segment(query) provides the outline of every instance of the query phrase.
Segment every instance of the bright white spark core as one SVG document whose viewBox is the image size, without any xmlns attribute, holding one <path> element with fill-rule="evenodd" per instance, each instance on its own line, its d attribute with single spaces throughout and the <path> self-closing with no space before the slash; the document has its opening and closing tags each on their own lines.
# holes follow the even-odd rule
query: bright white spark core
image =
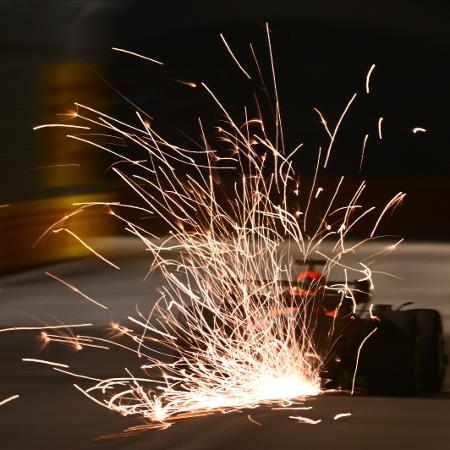
<svg viewBox="0 0 450 450">
<path fill-rule="evenodd" d="M 374 69 L 375 69 L 376 65 L 374 64 L 373 63 L 369 70 L 366 77 L 366 93 L 369 94 L 370 92 L 369 86 L 370 78 Z"/>
<path fill-rule="evenodd" d="M 324 189 L 322 187 L 318 187 L 318 188 L 315 195 L 315 199 L 317 199 L 320 194 Z"/>
<path fill-rule="evenodd" d="M 333 419 L 336 420 L 338 420 L 342 418 L 348 417 L 352 415 L 351 413 L 338 413 L 340 414 L 336 414 Z"/>
<path fill-rule="evenodd" d="M 301 206 L 290 207 L 289 192 L 300 192 L 292 158 L 300 147 L 285 152 L 279 134 L 282 130 L 277 95 L 276 102 L 275 127 L 266 127 L 258 104 L 253 117 L 245 108 L 243 124 L 235 122 L 217 95 L 202 83 L 203 87 L 227 118 L 216 130 L 217 137 L 227 148 L 214 148 L 209 144 L 201 120 L 199 126 L 204 148 L 195 150 L 171 143 L 137 113 L 137 123 L 129 124 L 84 105 L 75 105 L 83 112 L 78 118 L 142 150 L 145 156 L 139 163 L 126 157 L 121 146 L 119 150 L 94 141 L 101 133 L 67 136 L 114 155 L 121 161 L 133 162 L 128 168 L 113 167 L 113 171 L 136 193 L 143 206 L 103 202 L 82 205 L 46 231 L 58 231 L 68 218 L 85 211 L 87 207 L 105 207 L 133 235 L 141 240 L 152 259 L 151 271 L 158 271 L 162 277 L 161 296 L 148 315 L 139 312 L 128 319 L 140 328 L 136 331 L 117 323 L 113 325 L 113 335 L 132 340 L 130 345 L 99 337 L 46 335 L 49 340 L 71 344 L 76 347 L 121 348 L 134 352 L 141 364 L 142 374 L 136 375 L 125 369 L 125 376 L 101 379 L 72 374 L 94 382 L 88 387 L 76 386 L 84 395 L 104 407 L 122 414 L 141 416 L 163 427 L 178 419 L 219 411 L 231 411 L 265 404 L 278 405 L 320 394 L 324 388 L 320 376 L 324 361 L 316 349 L 313 337 L 317 316 L 307 307 L 312 301 L 307 295 L 293 297 L 281 280 L 291 280 L 294 261 L 324 254 L 319 250 L 324 241 L 334 242 L 323 271 L 325 278 L 334 267 L 345 267 L 345 281 L 350 271 L 360 278 L 367 276 L 367 268 L 342 266 L 340 258 L 369 239 L 346 249 L 345 242 L 352 226 L 375 209 L 356 206 L 365 184 L 357 188 L 350 205 L 340 204 L 338 194 L 343 178 L 327 200 L 320 194 L 325 213 L 319 221 L 307 220 L 309 206 L 319 195 L 305 189 L 305 198 L 295 197 Z M 116 211 L 137 209 L 165 221 L 170 230 L 169 236 L 159 238 L 139 224 L 133 223 Z M 332 133 L 319 113 L 330 141 L 325 156 L 325 167 L 340 124 L 355 98 L 356 93 L 347 104 Z M 385 213 L 401 200 L 395 196 L 375 221 L 371 239 Z M 60 278 L 47 274 L 102 308 L 106 308 Z M 230 191 L 225 191 L 220 181 L 223 173 L 234 181 Z M 351 297 L 351 288 L 345 283 L 330 289 Z M 289 416 L 300 422 L 314 424 L 321 422 L 298 416 Z M 275 139 L 265 130 L 275 128 Z M 323 163 L 320 152 L 316 168 Z M 288 305 L 290 314 L 282 314 Z"/>
<path fill-rule="evenodd" d="M 383 137 L 382 134 L 382 123 L 384 119 L 382 118 L 384 117 L 380 117 L 378 121 L 378 136 L 381 141 Z"/>
<path fill-rule="evenodd" d="M 414 128 L 413 128 L 412 132 L 415 134 L 420 133 L 424 133 L 428 131 L 424 128 L 420 127 L 416 127 Z"/>
<path fill-rule="evenodd" d="M 21 396 L 17 395 L 13 395 L 1 401 L 0 402 L 0 406 L 2 406 L 6 404 L 19 398 Z"/>
<path fill-rule="evenodd" d="M 190 81 L 183 80 L 172 78 L 172 80 L 179 83 L 187 86 L 192 88 L 196 88 L 198 87 L 197 83 Z"/>
</svg>

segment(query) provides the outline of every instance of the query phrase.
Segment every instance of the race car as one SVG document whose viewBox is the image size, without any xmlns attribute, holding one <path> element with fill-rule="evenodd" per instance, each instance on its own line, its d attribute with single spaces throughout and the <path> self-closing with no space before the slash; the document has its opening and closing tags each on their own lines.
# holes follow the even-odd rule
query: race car
<svg viewBox="0 0 450 450">
<path fill-rule="evenodd" d="M 314 339 L 318 350 L 329 353 L 325 360 L 324 378 L 329 380 L 327 386 L 343 390 L 356 389 L 370 393 L 388 395 L 412 395 L 420 393 L 433 393 L 441 390 L 445 374 L 445 365 L 449 362 L 445 350 L 441 315 L 436 309 L 405 309 L 410 303 L 395 308 L 391 305 L 383 304 L 374 304 L 369 308 L 372 296 L 369 279 L 341 282 L 328 280 L 316 267 L 326 265 L 324 260 L 297 260 L 296 264 L 306 266 L 306 270 L 300 271 L 295 282 L 285 283 L 291 297 L 299 296 L 304 304 L 310 302 L 317 316 L 317 323 L 314 333 Z M 338 286 L 351 285 L 351 295 L 344 296 Z M 328 336 L 331 327 L 333 327 L 334 342 L 330 353 Z"/>
<path fill-rule="evenodd" d="M 297 260 L 295 265 L 304 267 L 293 281 L 286 280 L 274 282 L 282 287 L 282 302 L 276 302 L 274 308 L 267 307 L 256 321 L 248 320 L 245 326 L 267 327 L 280 316 L 291 317 L 301 314 L 312 319 L 311 334 L 316 351 L 324 362 L 322 375 L 326 389 L 336 389 L 343 392 L 353 391 L 381 395 L 410 395 L 439 392 L 442 386 L 448 361 L 445 351 L 441 315 L 436 309 L 405 309 L 410 303 L 395 308 L 391 305 L 372 303 L 371 281 L 367 279 L 348 281 L 331 281 L 317 268 L 326 264 L 325 260 Z M 232 326 L 206 308 L 201 312 L 203 321 L 211 329 L 222 327 L 227 335 L 232 336 L 234 331 Z M 183 336 L 183 326 L 179 326 L 178 345 L 194 351 L 199 344 L 193 335 Z M 197 313 L 191 307 L 187 307 L 185 313 L 194 317 Z M 272 284 L 267 280 L 257 280 L 256 284 Z M 186 322 L 186 316 L 180 316 L 180 322 Z M 230 302 L 235 309 L 237 302 Z"/>
</svg>

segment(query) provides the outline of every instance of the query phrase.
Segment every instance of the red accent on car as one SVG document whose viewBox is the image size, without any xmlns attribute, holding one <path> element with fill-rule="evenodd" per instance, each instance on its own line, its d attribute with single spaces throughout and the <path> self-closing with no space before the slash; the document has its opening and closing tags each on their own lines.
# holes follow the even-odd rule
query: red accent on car
<svg viewBox="0 0 450 450">
<path fill-rule="evenodd" d="M 304 272 L 300 272 L 297 276 L 297 280 L 298 282 L 303 280 L 307 278 L 310 278 L 314 280 L 319 280 L 322 276 L 322 274 L 318 272 L 314 271 L 302 271 Z"/>
</svg>

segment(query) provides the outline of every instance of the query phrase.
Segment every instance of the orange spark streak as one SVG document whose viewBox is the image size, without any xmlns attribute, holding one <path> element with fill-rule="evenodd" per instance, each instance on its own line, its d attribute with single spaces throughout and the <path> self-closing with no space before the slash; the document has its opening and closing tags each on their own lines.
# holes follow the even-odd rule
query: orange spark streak
<svg viewBox="0 0 450 450">
<path fill-rule="evenodd" d="M 39 326 L 28 326 L 30 327 L 24 326 L 13 327 L 2 329 L 0 329 L 0 333 L 4 332 L 17 331 L 39 330 L 50 329 L 66 329 L 82 327 L 90 327 L 94 325 L 91 323 L 85 323 L 83 324 L 73 324 L 61 325 Z"/>
<path fill-rule="evenodd" d="M 315 107 L 314 108 L 315 112 L 319 115 L 320 121 L 324 127 L 325 130 L 330 138 L 331 139 L 333 138 L 332 134 L 329 129 L 326 121 L 323 115 L 320 110 Z"/>
<path fill-rule="evenodd" d="M 359 364 L 359 360 L 361 351 L 364 345 L 369 338 L 376 332 L 378 328 L 374 328 L 363 340 L 358 348 L 356 362 L 353 376 L 351 394 L 352 396 L 354 393 L 355 385 L 357 372 Z"/>
<path fill-rule="evenodd" d="M 82 126 L 67 124 L 44 124 L 40 125 L 33 127 L 33 130 L 37 130 L 45 128 L 53 128 L 57 127 L 68 128 L 82 129 L 86 130 L 90 130 L 91 128 L 86 126 Z"/>
<path fill-rule="evenodd" d="M 268 22 L 266 22 L 266 33 L 269 52 L 269 57 L 275 98 L 275 124 L 276 130 L 275 143 L 275 147 L 279 147 L 278 146 L 279 139 L 281 139 L 281 149 L 284 153 L 284 145 L 283 128 L 281 122 L 280 107 L 275 69 L 274 62 L 272 47 L 270 36 L 270 30 Z M 275 163 L 277 163 L 278 159 L 275 159 Z"/>
<path fill-rule="evenodd" d="M 380 223 L 384 216 L 390 209 L 390 208 L 394 208 L 401 203 L 406 195 L 405 193 L 399 192 L 391 199 L 385 207 L 382 212 L 379 216 L 370 234 L 370 237 L 373 237 Z"/>
<path fill-rule="evenodd" d="M 109 265 L 113 267 L 118 270 L 120 270 L 120 267 L 113 263 L 103 256 L 96 251 L 77 235 L 70 230 L 66 228 L 62 228 L 60 229 L 56 229 L 52 232 L 57 233 L 61 231 L 65 231 L 73 237 L 92 253 Z"/>
<path fill-rule="evenodd" d="M 247 78 L 251 80 L 251 77 L 239 62 L 233 53 L 225 38 L 221 32 L 220 36 L 226 48 L 233 59 L 240 69 L 244 74 Z"/>
<path fill-rule="evenodd" d="M 366 134 L 364 138 L 363 144 L 362 146 L 360 162 L 359 168 L 359 172 L 361 172 L 364 158 L 365 154 L 365 152 L 367 141 L 369 137 L 369 134 Z"/>
<path fill-rule="evenodd" d="M 57 367 L 66 368 L 66 369 L 70 367 L 66 364 L 54 362 L 46 360 L 31 358 L 22 358 L 22 361 L 27 362 L 32 362 L 44 364 L 53 366 Z"/>
<path fill-rule="evenodd" d="M 55 164 L 39 166 L 30 169 L 30 171 L 35 170 L 45 169 L 54 168 L 73 167 L 80 167 L 80 164 L 74 163 L 70 163 L 66 164 Z"/>
<path fill-rule="evenodd" d="M 163 63 L 159 61 L 154 59 L 125 49 L 114 47 L 113 46 L 112 50 L 120 52 L 134 56 L 160 65 L 164 65 Z"/>
<path fill-rule="evenodd" d="M 357 95 L 356 92 L 351 98 L 347 104 L 336 125 L 332 134 L 329 145 L 327 151 L 325 160 L 324 165 L 323 167 L 326 168 L 327 166 L 331 151 L 333 145 L 338 131 L 341 124 L 346 114 Z"/>
<path fill-rule="evenodd" d="M 56 276 L 48 272 L 45 272 L 45 274 L 63 284 L 69 288 L 73 291 L 80 295 L 87 300 L 91 302 L 104 309 L 108 309 L 108 307 L 98 302 L 91 298 L 87 295 L 82 292 L 77 288 L 71 284 Z"/>
<path fill-rule="evenodd" d="M 188 81 L 172 78 L 173 81 L 177 82 L 192 88 L 197 88 L 198 85 L 194 82 Z"/>
</svg>

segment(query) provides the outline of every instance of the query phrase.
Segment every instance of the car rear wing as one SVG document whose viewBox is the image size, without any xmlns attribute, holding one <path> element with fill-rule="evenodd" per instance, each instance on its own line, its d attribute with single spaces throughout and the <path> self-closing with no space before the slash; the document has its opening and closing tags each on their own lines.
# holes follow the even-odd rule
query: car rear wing
<svg viewBox="0 0 450 450">
<path fill-rule="evenodd" d="M 298 259 L 294 261 L 295 266 L 296 265 L 302 266 L 306 266 L 308 271 L 315 271 L 316 266 L 325 266 L 327 262 L 327 260 L 323 259 Z"/>
</svg>

